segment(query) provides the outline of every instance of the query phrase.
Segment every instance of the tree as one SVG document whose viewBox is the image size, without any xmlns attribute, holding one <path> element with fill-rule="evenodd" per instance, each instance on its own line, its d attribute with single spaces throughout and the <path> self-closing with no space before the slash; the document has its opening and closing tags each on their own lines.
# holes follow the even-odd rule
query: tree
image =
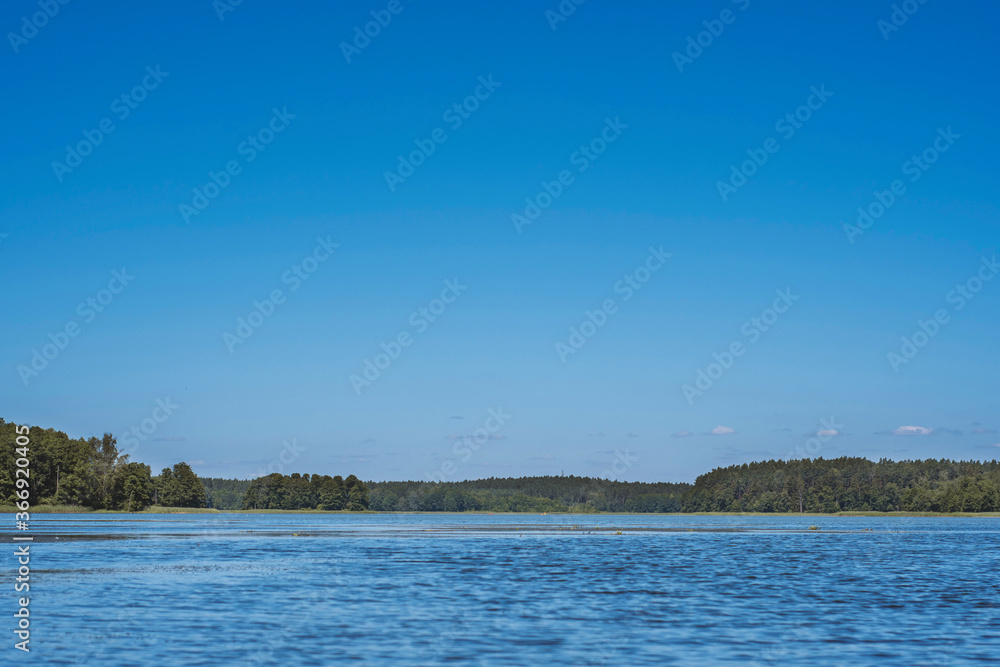
<svg viewBox="0 0 1000 667">
<path fill-rule="evenodd" d="M 159 501 L 162 506 L 175 507 L 193 507 L 198 508 L 205 507 L 206 501 L 206 492 L 204 486 L 187 463 L 182 462 L 174 465 L 173 469 L 165 468 L 161 473 L 157 487 Z"/>
<path fill-rule="evenodd" d="M 152 504 L 154 487 L 149 466 L 139 463 L 126 463 L 118 467 L 115 476 L 112 495 L 115 509 L 123 509 L 127 511 L 140 511 Z"/>
</svg>

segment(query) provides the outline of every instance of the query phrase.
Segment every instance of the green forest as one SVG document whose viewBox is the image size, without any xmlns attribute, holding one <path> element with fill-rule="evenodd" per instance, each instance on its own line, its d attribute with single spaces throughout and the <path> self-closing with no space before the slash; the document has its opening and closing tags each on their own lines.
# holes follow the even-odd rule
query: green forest
<svg viewBox="0 0 1000 667">
<path fill-rule="evenodd" d="M 260 509 L 315 509 L 327 511 L 362 511 L 369 508 L 369 491 L 366 484 L 352 474 L 345 479 L 340 476 L 314 475 L 293 473 L 289 476 L 275 473 L 253 480 L 249 485 L 242 499 L 241 508 L 245 510 Z"/>
<path fill-rule="evenodd" d="M 933 460 L 873 462 L 863 458 L 847 458 L 757 462 L 716 469 L 697 478 L 694 484 L 620 482 L 572 476 L 489 479 L 446 483 L 390 482 L 370 483 L 370 508 L 382 511 L 602 512 L 646 513 L 651 512 L 787 512 L 832 513 L 845 511 L 912 512 L 1000 512 L 1000 465 L 996 462 Z"/>
<path fill-rule="evenodd" d="M 907 460 L 895 462 L 884 458 L 876 463 L 863 458 L 845 457 L 836 459 L 769 461 L 719 468 L 697 478 L 693 488 L 684 496 L 683 511 L 766 512 L 800 512 L 829 513 L 841 511 L 982 512 L 1000 512 L 1000 464 L 996 461 Z"/>
<path fill-rule="evenodd" d="M 31 426 L 28 432 L 30 477 L 15 477 L 15 461 L 19 458 L 16 425 L 0 420 L 0 504 L 13 504 L 27 493 L 31 505 L 65 505 L 97 510 L 141 511 L 152 506 L 202 508 L 221 510 L 266 510 L 484 512 L 617 512 L 640 513 L 715 512 L 786 512 L 831 513 L 846 511 L 975 513 L 1000 511 L 1000 465 L 995 461 L 910 460 L 873 462 L 863 458 L 772 460 L 719 468 L 698 477 L 693 484 L 622 482 L 575 476 L 500 478 L 438 483 L 411 481 L 363 482 L 352 474 L 347 477 L 312 474 L 272 474 L 252 480 L 198 478 L 187 463 L 181 462 L 153 477 L 149 466 L 134 461 L 118 450 L 114 436 L 71 439 L 63 432 Z"/>
<path fill-rule="evenodd" d="M 504 512 L 681 512 L 683 496 L 692 486 L 685 483 L 655 483 L 619 482 L 571 475 L 515 478 L 494 478 L 456 482 L 384 482 L 370 483 L 370 509 L 380 511 L 441 511 L 450 512 L 473 511 Z"/>
<path fill-rule="evenodd" d="M 130 461 L 129 455 L 120 453 L 114 436 L 71 439 L 63 432 L 31 426 L 26 434 L 18 434 L 16 425 L 0 420 L 0 502 L 10 504 L 22 499 L 26 490 L 31 505 L 75 505 L 86 509 L 140 511 L 155 504 L 173 507 L 205 507 L 205 491 L 201 482 L 186 463 L 181 462 L 153 477 L 149 465 Z M 27 436 L 27 458 L 30 463 L 28 478 L 16 477 L 15 462 L 20 457 L 17 435 Z"/>
</svg>

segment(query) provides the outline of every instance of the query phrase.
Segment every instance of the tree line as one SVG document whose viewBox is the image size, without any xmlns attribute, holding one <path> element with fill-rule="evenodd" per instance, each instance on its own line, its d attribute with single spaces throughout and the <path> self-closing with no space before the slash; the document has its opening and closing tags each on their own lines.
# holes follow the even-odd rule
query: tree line
<svg viewBox="0 0 1000 667">
<path fill-rule="evenodd" d="M 177 507 L 204 507 L 205 493 L 200 481 L 187 464 L 181 462 L 153 477 L 149 465 L 130 461 L 130 455 L 119 452 L 115 437 L 108 433 L 100 437 L 70 439 L 64 432 L 32 426 L 28 432 L 29 475 L 27 485 L 30 505 L 51 504 L 74 505 L 89 509 L 140 511 L 154 504 Z M 16 454 L 16 424 L 7 422 L 0 418 L 0 503 L 13 503 L 18 497 L 14 471 Z"/>
<path fill-rule="evenodd" d="M 199 478 L 184 461 L 153 476 L 149 467 L 120 452 L 113 436 L 70 439 L 63 431 L 30 427 L 30 477 L 26 480 L 32 506 L 43 504 L 75 505 L 90 509 L 138 511 L 154 505 L 174 507 L 208 507 L 221 510 L 308 509 L 327 511 L 374 511 L 601 512 L 659 513 L 690 512 L 793 512 L 830 513 L 842 511 L 1000 512 L 1000 464 L 996 462 L 937 460 L 872 461 L 851 456 L 834 459 L 771 460 L 718 468 L 698 477 L 694 483 L 641 483 L 572 476 L 497 478 L 451 482 L 387 481 L 365 483 L 357 478 L 314 474 L 272 474 L 252 480 Z M 16 439 L 15 425 L 0 419 L 0 504 L 14 504 L 19 490 L 15 477 Z"/>
<path fill-rule="evenodd" d="M 369 508 L 369 487 L 354 475 L 350 475 L 345 479 L 340 476 L 314 475 L 294 473 L 289 476 L 273 473 L 250 482 L 242 498 L 241 509 L 247 510 L 258 509 L 280 509 L 284 510 L 315 509 L 326 511 L 362 511 Z"/>
<path fill-rule="evenodd" d="M 370 509 L 380 511 L 438 511 L 451 512 L 474 511 L 501 512 L 681 512 L 681 497 L 692 485 L 684 483 L 658 483 L 622 482 L 570 475 L 487 479 L 435 483 L 411 481 L 370 483 Z"/>
<path fill-rule="evenodd" d="M 803 512 L 826 513 L 842 511 L 1000 512 L 1000 464 L 995 460 L 989 462 L 940 460 L 870 461 L 864 458 L 843 457 L 835 459 L 772 460 L 719 468 L 698 477 L 692 489 L 684 495 L 683 511 L 768 512 Z"/>
<path fill-rule="evenodd" d="M 719 468 L 698 477 L 694 484 L 621 482 L 575 476 L 507 478 L 435 483 L 409 482 L 371 482 L 371 509 L 380 511 L 602 512 L 658 513 L 729 512 L 787 512 L 832 513 L 844 511 L 917 512 L 1000 512 L 1000 465 L 995 461 L 910 460 L 898 461 L 844 457 L 835 459 L 772 460 Z"/>
</svg>

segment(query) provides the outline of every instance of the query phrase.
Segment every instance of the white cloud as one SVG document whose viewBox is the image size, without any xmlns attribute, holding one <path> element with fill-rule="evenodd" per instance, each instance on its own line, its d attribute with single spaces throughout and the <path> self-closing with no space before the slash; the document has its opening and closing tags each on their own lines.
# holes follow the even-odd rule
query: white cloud
<svg viewBox="0 0 1000 667">
<path fill-rule="evenodd" d="M 817 431 L 816 435 L 820 437 L 830 437 L 839 435 L 841 433 L 836 429 L 825 429 Z"/>
<path fill-rule="evenodd" d="M 893 435 L 900 436 L 924 436 L 932 434 L 932 429 L 920 426 L 900 426 L 892 432 Z"/>
<path fill-rule="evenodd" d="M 716 435 L 726 435 L 735 433 L 735 430 L 732 428 L 720 425 L 711 430 L 709 434 Z"/>
</svg>

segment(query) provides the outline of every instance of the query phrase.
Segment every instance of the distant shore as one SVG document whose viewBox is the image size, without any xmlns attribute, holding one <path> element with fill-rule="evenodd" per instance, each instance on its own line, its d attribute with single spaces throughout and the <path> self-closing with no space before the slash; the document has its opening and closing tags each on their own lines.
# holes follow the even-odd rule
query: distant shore
<svg viewBox="0 0 1000 667">
<path fill-rule="evenodd" d="M 499 512 L 471 511 L 451 513 L 431 511 L 393 512 L 368 511 L 354 512 L 344 510 L 330 511 L 306 509 L 294 510 L 222 510 L 206 508 L 153 507 L 137 512 L 129 512 L 122 510 L 95 510 L 69 505 L 42 505 L 28 509 L 31 514 L 132 514 L 136 515 L 165 514 L 324 514 L 347 515 L 487 515 L 524 517 L 543 515 L 537 512 Z M 808 517 L 813 518 L 836 517 L 911 517 L 1000 518 L 1000 512 L 985 512 L 981 513 L 903 512 L 847 511 L 833 513 L 724 512 L 668 513 L 589 512 L 585 513 L 561 512 L 548 512 L 544 515 L 560 516 L 682 516 L 695 517 L 699 516 Z M 14 506 L 0 506 L 0 513 L 12 513 L 17 511 Z"/>
</svg>

